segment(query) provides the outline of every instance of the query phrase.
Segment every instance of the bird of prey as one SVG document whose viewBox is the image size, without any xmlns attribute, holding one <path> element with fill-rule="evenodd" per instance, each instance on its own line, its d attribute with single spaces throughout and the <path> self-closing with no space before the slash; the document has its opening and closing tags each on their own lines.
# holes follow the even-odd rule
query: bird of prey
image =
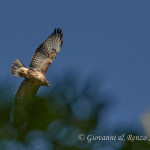
<svg viewBox="0 0 150 150">
<path fill-rule="evenodd" d="M 55 29 L 53 33 L 37 48 L 31 60 L 30 64 L 29 69 L 23 65 L 23 63 L 18 59 L 14 62 L 11 68 L 11 74 L 18 77 L 23 77 L 25 78 L 20 85 L 16 93 L 14 100 L 13 120 L 13 124 L 17 127 L 22 125 L 27 119 L 28 114 L 26 105 L 30 99 L 31 98 L 35 96 L 40 86 L 50 86 L 49 82 L 46 80 L 45 75 L 47 70 L 49 66 L 53 61 L 60 50 L 63 42 L 62 38 L 63 38 L 62 30 L 58 29 Z"/>
</svg>

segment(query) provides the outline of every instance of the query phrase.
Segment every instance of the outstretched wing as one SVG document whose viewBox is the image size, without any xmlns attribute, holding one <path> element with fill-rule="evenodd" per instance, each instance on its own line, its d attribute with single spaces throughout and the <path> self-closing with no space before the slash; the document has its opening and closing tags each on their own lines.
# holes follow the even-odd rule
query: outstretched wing
<svg viewBox="0 0 150 150">
<path fill-rule="evenodd" d="M 26 121 L 28 117 L 27 115 L 28 109 L 27 111 L 29 104 L 30 106 L 30 103 L 33 98 L 36 94 L 40 86 L 39 85 L 32 82 L 27 79 L 26 79 L 24 80 L 23 80 L 19 87 L 15 96 L 14 108 L 13 113 L 13 122 L 14 126 L 18 127 L 18 126 L 22 125 Z"/>
<path fill-rule="evenodd" d="M 32 58 L 30 65 L 30 69 L 35 69 L 45 75 L 46 72 L 50 64 L 52 63 L 56 56 L 59 52 L 61 48 L 63 42 L 62 37 L 63 39 L 62 29 L 61 31 L 58 27 L 57 31 L 56 28 L 53 33 L 37 48 Z"/>
</svg>

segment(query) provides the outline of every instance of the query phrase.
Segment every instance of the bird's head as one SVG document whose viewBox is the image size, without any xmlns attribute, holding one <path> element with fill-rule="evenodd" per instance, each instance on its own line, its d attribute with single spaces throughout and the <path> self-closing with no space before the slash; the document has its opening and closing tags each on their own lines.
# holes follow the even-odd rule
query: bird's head
<svg viewBox="0 0 150 150">
<path fill-rule="evenodd" d="M 44 85 L 50 87 L 50 83 L 46 80 L 45 79 Z"/>
</svg>

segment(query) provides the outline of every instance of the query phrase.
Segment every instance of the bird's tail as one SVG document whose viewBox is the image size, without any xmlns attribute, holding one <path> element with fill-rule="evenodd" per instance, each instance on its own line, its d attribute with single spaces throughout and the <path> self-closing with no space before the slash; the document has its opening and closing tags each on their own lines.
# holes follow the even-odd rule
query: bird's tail
<svg viewBox="0 0 150 150">
<path fill-rule="evenodd" d="M 11 68 L 11 74 L 18 77 L 20 76 L 18 72 L 18 69 L 22 67 L 25 67 L 23 63 L 18 59 L 15 61 L 14 62 Z"/>
</svg>

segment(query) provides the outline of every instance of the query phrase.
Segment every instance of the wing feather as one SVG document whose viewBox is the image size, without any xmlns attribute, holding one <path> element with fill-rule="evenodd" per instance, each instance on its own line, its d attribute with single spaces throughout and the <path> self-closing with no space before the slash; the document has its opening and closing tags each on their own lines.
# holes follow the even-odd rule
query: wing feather
<svg viewBox="0 0 150 150">
<path fill-rule="evenodd" d="M 33 96 L 34 98 L 40 86 L 26 79 L 24 80 L 23 80 L 18 89 L 15 96 L 14 106 L 13 115 L 13 122 L 14 126 L 17 126 L 15 127 L 22 125 L 26 121 L 28 117 L 27 112 L 28 112 L 27 109 L 29 103 L 32 98 L 33 100 Z"/>
<path fill-rule="evenodd" d="M 35 69 L 44 74 L 44 76 L 50 64 L 52 63 L 56 56 L 59 52 L 61 48 L 63 42 L 62 37 L 63 37 L 62 30 L 61 31 L 58 27 L 57 31 L 56 28 L 53 33 L 37 48 L 32 58 L 30 65 L 30 69 Z"/>
</svg>

